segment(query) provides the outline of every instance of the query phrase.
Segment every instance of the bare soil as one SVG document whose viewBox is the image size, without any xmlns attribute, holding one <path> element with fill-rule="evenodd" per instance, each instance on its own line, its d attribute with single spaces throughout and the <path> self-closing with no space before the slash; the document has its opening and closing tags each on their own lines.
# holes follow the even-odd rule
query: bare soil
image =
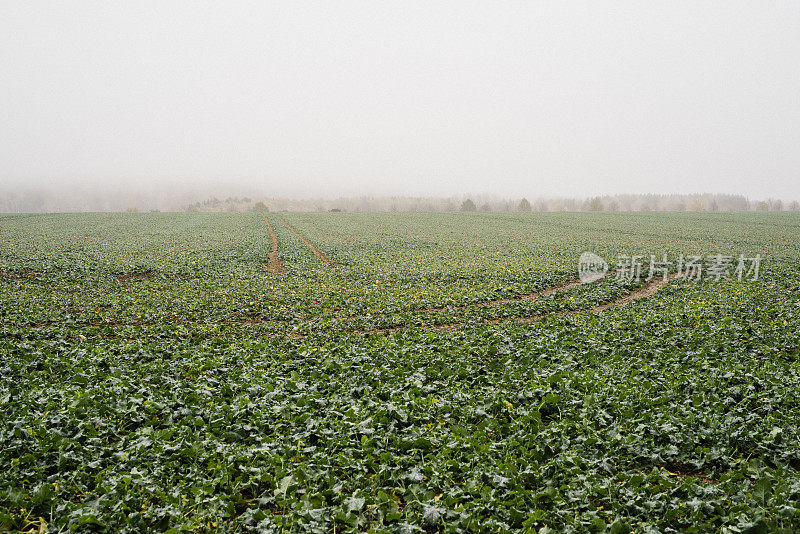
<svg viewBox="0 0 800 534">
<path fill-rule="evenodd" d="M 341 265 L 333 260 L 326 254 L 322 250 L 317 247 L 290 225 L 279 215 L 275 214 L 286 226 L 290 230 L 301 239 L 318 258 L 330 264 L 335 267 Z"/>
<path fill-rule="evenodd" d="M 0 269 L 0 281 L 12 281 L 27 280 L 36 279 L 43 272 L 27 268 L 18 271 L 10 270 Z"/>
<path fill-rule="evenodd" d="M 278 241 L 277 236 L 270 222 L 264 213 L 260 214 L 267 225 L 271 240 L 271 251 L 268 257 L 268 271 L 273 274 L 285 273 L 286 271 L 279 257 L 278 250 Z"/>
</svg>

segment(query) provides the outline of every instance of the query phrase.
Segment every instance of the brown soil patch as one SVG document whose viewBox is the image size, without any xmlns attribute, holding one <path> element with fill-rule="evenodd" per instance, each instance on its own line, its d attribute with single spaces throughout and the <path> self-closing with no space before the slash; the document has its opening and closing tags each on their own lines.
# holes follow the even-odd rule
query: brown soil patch
<svg viewBox="0 0 800 534">
<path fill-rule="evenodd" d="M 18 271 L 4 269 L 0 269 L 0 281 L 15 281 L 36 279 L 43 272 L 27 268 L 26 268 Z"/>
<path fill-rule="evenodd" d="M 330 264 L 335 267 L 341 265 L 333 260 L 290 225 L 279 215 L 275 214 L 286 226 L 290 230 L 301 239 L 318 258 Z"/>
<path fill-rule="evenodd" d="M 698 481 L 707 485 L 716 485 L 718 482 L 710 478 L 706 472 L 698 469 L 691 465 L 678 462 L 670 463 L 664 466 L 664 469 L 668 476 L 684 482 Z"/>
<path fill-rule="evenodd" d="M 267 225 L 271 240 L 271 251 L 268 257 L 268 271 L 273 274 L 285 273 L 286 271 L 278 255 L 278 241 L 277 236 L 270 222 L 264 213 L 261 213 L 261 216 Z"/>
</svg>

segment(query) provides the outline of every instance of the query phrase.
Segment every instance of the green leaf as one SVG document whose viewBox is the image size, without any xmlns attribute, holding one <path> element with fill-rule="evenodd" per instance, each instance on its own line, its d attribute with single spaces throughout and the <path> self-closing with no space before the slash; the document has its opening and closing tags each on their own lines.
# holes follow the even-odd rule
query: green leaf
<svg viewBox="0 0 800 534">
<path fill-rule="evenodd" d="M 362 497 L 356 497 L 354 496 L 347 499 L 346 504 L 346 508 L 348 512 L 358 512 L 364 507 L 365 503 L 365 499 Z"/>
<path fill-rule="evenodd" d="M 630 534 L 631 528 L 628 523 L 621 519 L 616 519 L 611 525 L 609 531 L 610 534 Z"/>
</svg>

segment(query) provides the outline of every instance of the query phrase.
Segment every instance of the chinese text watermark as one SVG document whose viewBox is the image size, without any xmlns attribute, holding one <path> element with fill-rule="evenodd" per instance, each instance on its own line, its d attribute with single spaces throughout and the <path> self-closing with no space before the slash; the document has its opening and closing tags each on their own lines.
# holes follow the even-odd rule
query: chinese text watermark
<svg viewBox="0 0 800 534">
<path fill-rule="evenodd" d="M 759 278 L 761 259 L 760 253 L 750 258 L 741 253 L 737 256 L 720 254 L 700 255 L 681 255 L 676 258 L 670 258 L 667 254 L 657 255 L 634 255 L 618 254 L 611 265 L 598 255 L 590 252 L 584 252 L 580 257 L 578 267 L 579 276 L 582 283 L 588 283 L 607 276 L 610 269 L 615 280 L 628 281 L 638 281 L 643 278 L 647 281 L 661 277 L 665 282 L 671 274 L 694 281 L 707 280 L 720 281 L 724 280 L 755 281 Z"/>
</svg>

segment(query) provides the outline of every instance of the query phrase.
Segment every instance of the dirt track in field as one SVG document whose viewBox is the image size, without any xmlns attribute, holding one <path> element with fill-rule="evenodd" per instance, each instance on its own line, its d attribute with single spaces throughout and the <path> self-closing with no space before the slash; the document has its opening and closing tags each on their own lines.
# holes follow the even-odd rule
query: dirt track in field
<svg viewBox="0 0 800 534">
<path fill-rule="evenodd" d="M 581 280 L 569 280 L 571 281 L 562 282 L 543 290 L 522 295 L 518 297 L 498 299 L 482 302 L 466 304 L 452 304 L 444 306 L 428 307 L 411 310 L 414 312 L 436 312 L 445 311 L 449 309 L 463 309 L 500 306 L 504 304 L 533 300 L 540 297 L 545 297 L 559 291 L 565 291 L 581 285 Z M 376 313 L 371 316 L 375 317 Z"/>
<path fill-rule="evenodd" d="M 614 307 L 619 307 L 634 301 L 654 296 L 659 290 L 667 285 L 672 281 L 684 275 L 683 274 L 673 273 L 664 279 L 663 277 L 653 279 L 644 285 L 628 294 L 613 301 L 593 307 L 588 311 L 593 312 L 599 312 Z"/>
<path fill-rule="evenodd" d="M 574 279 L 566 281 L 560 282 L 548 288 L 516 297 L 498 299 L 482 302 L 466 304 L 451 304 L 443 306 L 428 307 L 410 310 L 414 312 L 436 312 L 445 311 L 449 309 L 464 309 L 486 307 L 495 307 L 505 304 L 526 301 L 548 296 L 560 291 L 565 291 L 579 286 L 585 284 L 579 279 Z M 620 271 L 612 271 L 601 275 L 594 281 L 598 281 L 603 279 Z M 372 317 L 378 316 L 378 314 L 373 314 Z"/>
<path fill-rule="evenodd" d="M 589 313 L 597 313 L 610 308 L 621 307 L 629 303 L 654 296 L 659 290 L 678 278 L 679 274 L 671 274 L 666 280 L 662 278 L 654 278 L 635 290 L 610 302 L 597 305 L 591 308 L 585 309 L 552 312 L 528 317 L 510 317 L 486 320 L 472 323 L 461 322 L 457 323 L 433 325 L 419 327 L 439 331 L 450 331 L 461 327 L 479 324 L 490 325 L 512 322 L 525 324 L 539 321 L 546 318 Z M 379 328 L 358 332 L 363 335 L 380 334 L 389 334 L 415 327 L 405 325 L 395 327 Z M 573 281 L 544 290 L 537 295 L 547 294 L 577 286 L 581 284 Z M 494 303 L 485 303 L 492 306 Z M 511 299 L 510 302 L 518 299 Z"/>
<path fill-rule="evenodd" d="M 527 301 L 551 295 L 557 292 L 569 290 L 584 284 L 579 278 L 566 281 L 560 282 L 548 288 L 530 293 L 525 294 L 515 297 L 498 299 L 475 303 L 463 304 L 450 304 L 443 306 L 438 306 L 421 308 L 410 310 L 413 312 L 439 312 L 446 311 L 450 309 L 463 309 L 489 307 L 496 307 L 505 304 Z M 611 272 L 602 275 L 596 280 L 600 280 L 615 273 Z M 371 317 L 384 316 L 388 314 L 372 314 Z M 365 316 L 355 316 L 354 317 L 362 318 Z"/>
<path fill-rule="evenodd" d="M 301 239 L 318 258 L 330 264 L 335 267 L 341 265 L 330 258 L 327 254 L 317 247 L 290 225 L 279 215 L 276 213 L 275 215 L 282 221 L 285 226 Z"/>
<path fill-rule="evenodd" d="M 43 272 L 27 268 L 16 271 L 4 269 L 0 269 L 0 281 L 12 281 L 29 280 L 37 278 Z"/>
<path fill-rule="evenodd" d="M 268 271 L 273 274 L 278 274 L 286 272 L 286 270 L 283 266 L 278 254 L 278 241 L 277 236 L 270 222 L 264 213 L 260 214 L 267 226 L 271 239 L 271 251 L 268 258 Z"/>
</svg>

